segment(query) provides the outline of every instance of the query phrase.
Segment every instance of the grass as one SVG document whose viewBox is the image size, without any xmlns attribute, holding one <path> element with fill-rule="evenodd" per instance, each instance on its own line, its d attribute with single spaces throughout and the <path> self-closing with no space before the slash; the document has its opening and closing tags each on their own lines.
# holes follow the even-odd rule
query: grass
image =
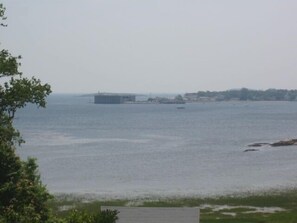
<svg viewBox="0 0 297 223">
<path fill-rule="evenodd" d="M 54 214 L 62 217 L 69 213 L 69 209 L 74 208 L 80 210 L 84 210 L 93 213 L 98 211 L 101 206 L 129 206 L 152 207 L 200 207 L 200 222 L 203 223 L 297 223 L 297 189 L 291 189 L 293 190 L 281 191 L 272 191 L 256 194 L 247 194 L 230 196 L 226 196 L 202 198 L 170 198 L 155 200 L 138 200 L 134 201 L 128 200 L 120 200 L 100 201 L 100 200 L 85 202 L 82 198 L 68 197 L 60 197 L 50 202 L 50 206 L 53 208 Z M 278 208 L 279 211 L 269 213 L 274 208 Z M 265 212 L 259 212 L 259 210 L 267 210 Z"/>
</svg>

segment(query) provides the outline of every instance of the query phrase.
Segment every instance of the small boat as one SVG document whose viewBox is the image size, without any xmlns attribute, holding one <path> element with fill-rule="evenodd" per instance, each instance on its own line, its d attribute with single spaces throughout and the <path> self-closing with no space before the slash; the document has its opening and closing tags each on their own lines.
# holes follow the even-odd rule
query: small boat
<svg viewBox="0 0 297 223">
<path fill-rule="evenodd" d="M 185 109 L 185 107 L 183 106 L 178 106 L 177 109 Z"/>
</svg>

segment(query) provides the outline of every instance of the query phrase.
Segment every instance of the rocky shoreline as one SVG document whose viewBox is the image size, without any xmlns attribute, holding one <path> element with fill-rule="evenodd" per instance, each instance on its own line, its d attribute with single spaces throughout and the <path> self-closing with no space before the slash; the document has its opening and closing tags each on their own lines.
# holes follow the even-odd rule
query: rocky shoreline
<svg viewBox="0 0 297 223">
<path fill-rule="evenodd" d="M 289 139 L 287 140 L 283 140 L 272 143 L 268 143 L 264 142 L 265 143 L 260 142 L 262 143 L 257 143 L 249 144 L 248 147 L 260 147 L 268 145 L 268 146 L 275 147 L 279 147 L 288 146 L 297 145 L 297 139 Z M 243 151 L 245 152 L 254 151 L 258 151 L 258 149 L 254 148 L 249 148 Z"/>
</svg>

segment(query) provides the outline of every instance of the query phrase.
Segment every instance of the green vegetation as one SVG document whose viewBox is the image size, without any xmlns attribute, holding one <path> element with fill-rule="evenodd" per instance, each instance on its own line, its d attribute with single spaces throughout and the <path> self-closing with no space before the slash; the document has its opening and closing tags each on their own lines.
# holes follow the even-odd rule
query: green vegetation
<svg viewBox="0 0 297 223">
<path fill-rule="evenodd" d="M 247 223 L 297 223 L 297 190 L 290 190 L 285 192 L 269 192 L 261 194 L 253 194 L 241 196 L 224 196 L 212 198 L 197 199 L 193 198 L 166 200 L 159 202 L 144 202 L 143 206 L 172 206 L 176 207 L 178 206 L 201 207 L 201 223 L 210 223 L 214 222 L 219 223 L 230 223 L 234 222 Z"/>
<path fill-rule="evenodd" d="M 128 200 L 92 201 L 86 202 L 83 198 L 71 197 L 62 197 L 54 199 L 51 203 L 56 215 L 61 216 L 68 215 L 71 211 L 66 209 L 67 207 L 72 208 L 74 207 L 81 211 L 87 211 L 90 213 L 96 213 L 99 206 L 128 206 L 151 207 L 200 207 L 200 222 L 203 223 L 280 223 L 297 223 L 297 189 L 291 189 L 293 190 L 281 191 L 270 191 L 257 194 L 248 194 L 227 196 L 200 198 L 166 198 L 154 200 Z"/>
<path fill-rule="evenodd" d="M 2 85 L 0 85 L 0 222 L 32 222 L 30 223 L 47 222 L 50 218 L 50 212 L 47 206 L 47 202 L 51 197 L 44 185 L 42 185 L 37 169 L 37 165 L 34 158 L 30 158 L 26 161 L 21 161 L 15 151 L 15 145 L 20 144 L 24 142 L 20 136 L 20 134 L 13 126 L 13 122 L 16 111 L 29 103 L 33 103 L 40 107 L 45 107 L 45 97 L 51 93 L 49 84 L 41 84 L 40 80 L 33 78 L 25 78 L 19 70 L 21 56 L 14 57 L 6 49 L 0 50 L 0 77 Z M 4 16 L 5 8 L 0 3 L 0 14 L 1 26 L 6 27 L 3 23 L 6 19 Z"/>
<path fill-rule="evenodd" d="M 12 56 L 8 50 L 2 49 L 0 52 L 0 144 L 0 223 L 52 223 L 56 222 L 65 223 L 112 223 L 117 220 L 117 211 L 108 211 L 100 212 L 99 210 L 94 214 L 90 214 L 86 212 L 72 211 L 67 217 L 59 219 L 53 216 L 49 204 L 49 202 L 52 197 L 42 183 L 38 171 L 38 167 L 35 159 L 29 157 L 27 161 L 22 161 L 16 153 L 16 145 L 20 146 L 24 141 L 21 137 L 20 132 L 15 129 L 13 125 L 15 114 L 18 110 L 24 107 L 29 103 L 37 105 L 39 107 L 45 107 L 46 103 L 46 98 L 51 92 L 50 84 L 42 84 L 40 80 L 33 77 L 29 78 L 24 77 L 19 70 L 21 56 Z M 7 27 L 4 23 L 6 19 L 4 6 L 0 3 L 0 27 Z"/>
<path fill-rule="evenodd" d="M 200 100 L 205 99 L 221 101 L 238 100 L 244 101 L 248 100 L 253 101 L 296 101 L 297 99 L 297 90 L 274 89 L 269 89 L 264 91 L 262 90 L 251 90 L 246 88 L 242 88 L 242 89 L 235 90 L 219 91 L 199 91 L 196 93 L 189 93 L 185 94 L 185 98 L 187 98 L 191 100 Z"/>
<path fill-rule="evenodd" d="M 115 223 L 118 219 L 117 215 L 119 213 L 115 210 L 108 210 L 100 212 L 101 211 L 97 211 L 97 213 L 91 214 L 87 212 L 83 211 L 72 210 L 70 214 L 63 220 L 65 221 L 60 220 L 61 223 Z"/>
</svg>

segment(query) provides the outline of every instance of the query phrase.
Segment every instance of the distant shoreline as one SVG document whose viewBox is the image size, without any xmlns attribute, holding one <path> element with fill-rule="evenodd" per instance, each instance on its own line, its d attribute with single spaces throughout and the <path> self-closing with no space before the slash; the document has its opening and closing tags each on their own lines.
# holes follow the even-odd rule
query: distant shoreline
<svg viewBox="0 0 297 223">
<path fill-rule="evenodd" d="M 296 186 L 286 187 L 286 186 L 275 188 L 264 189 L 258 190 L 250 190 L 239 192 L 240 191 L 212 194 L 200 194 L 184 195 L 180 194 L 170 195 L 162 195 L 150 194 L 134 196 L 116 195 L 117 196 L 107 195 L 100 195 L 96 193 L 52 193 L 56 199 L 61 200 L 72 200 L 95 201 L 112 201 L 116 200 L 129 201 L 141 200 L 145 201 L 158 200 L 172 200 L 195 199 L 215 199 L 223 197 L 238 197 L 236 198 L 254 196 L 273 195 L 277 195 L 285 193 L 297 192 L 297 184 Z"/>
</svg>

